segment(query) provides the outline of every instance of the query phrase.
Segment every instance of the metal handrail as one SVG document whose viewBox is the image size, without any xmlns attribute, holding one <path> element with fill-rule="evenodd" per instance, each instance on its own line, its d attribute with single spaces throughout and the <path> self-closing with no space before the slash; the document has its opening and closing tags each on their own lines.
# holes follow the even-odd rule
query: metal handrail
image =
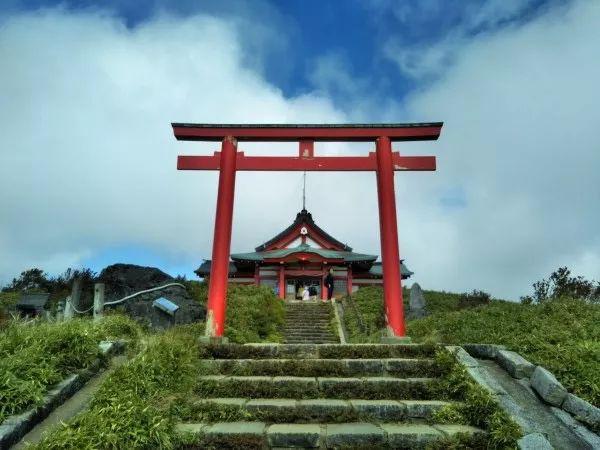
<svg viewBox="0 0 600 450">
<path fill-rule="evenodd" d="M 142 294 L 147 293 L 166 288 L 172 286 L 177 286 L 181 287 L 185 289 L 187 287 L 180 283 L 170 283 L 165 285 L 145 290 L 129 295 L 121 299 L 109 302 L 105 302 L 103 306 L 108 306 L 118 304 L 137 296 Z"/>
</svg>

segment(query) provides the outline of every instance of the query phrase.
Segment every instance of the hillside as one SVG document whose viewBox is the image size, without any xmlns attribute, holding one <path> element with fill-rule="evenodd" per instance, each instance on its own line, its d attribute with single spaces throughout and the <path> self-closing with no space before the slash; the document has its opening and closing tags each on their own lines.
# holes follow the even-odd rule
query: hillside
<svg viewBox="0 0 600 450">
<path fill-rule="evenodd" d="M 567 389 L 596 405 L 600 404 L 600 310 L 600 305 L 567 298 L 552 300 L 536 305 L 527 305 L 499 300 L 493 300 L 487 305 L 473 308 L 459 309 L 460 294 L 432 291 L 425 291 L 426 306 L 430 313 L 428 317 L 408 321 L 408 334 L 417 342 L 429 341 L 451 344 L 474 343 L 489 343 L 505 345 L 511 350 L 516 351 L 534 363 L 545 367 L 554 373 Z M 347 308 L 346 324 L 353 342 L 373 342 L 379 339 L 383 316 L 383 305 L 381 289 L 369 288 L 357 292 L 353 297 L 355 307 L 362 321 L 362 327 L 353 308 Z"/>
</svg>

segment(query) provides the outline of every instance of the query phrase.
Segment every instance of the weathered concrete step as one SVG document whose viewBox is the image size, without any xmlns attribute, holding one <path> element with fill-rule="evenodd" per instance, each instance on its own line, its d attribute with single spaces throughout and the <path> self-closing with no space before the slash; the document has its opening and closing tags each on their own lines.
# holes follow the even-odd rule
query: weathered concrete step
<svg viewBox="0 0 600 450">
<path fill-rule="evenodd" d="M 203 375 L 198 377 L 194 390 L 200 395 L 206 397 L 237 397 L 260 398 L 294 398 L 298 399 L 317 398 L 325 398 L 348 399 L 355 398 L 368 399 L 413 399 L 426 400 L 433 399 L 435 379 L 429 378 L 364 377 L 331 377 L 249 376 Z"/>
<path fill-rule="evenodd" d="M 199 349 L 201 356 L 205 358 L 228 359 L 261 359 L 284 358 L 312 358 L 335 359 L 339 358 L 358 359 L 389 358 L 427 358 L 433 356 L 437 347 L 433 345 L 421 344 L 335 344 L 331 345 L 299 344 L 216 344 L 214 345 L 200 345 Z"/>
<path fill-rule="evenodd" d="M 310 332 L 327 333 L 331 333 L 331 331 L 329 327 L 311 326 L 306 326 L 304 327 L 287 327 L 283 328 L 284 333 L 285 332 Z"/>
<path fill-rule="evenodd" d="M 429 419 L 434 413 L 442 408 L 454 404 L 450 402 L 431 400 L 374 400 L 352 399 L 347 400 L 326 398 L 301 400 L 282 398 L 248 399 L 240 398 L 198 398 L 189 400 L 186 404 L 186 421 L 195 421 L 210 422 L 213 417 L 228 417 L 227 421 L 245 420 L 262 421 L 269 423 L 296 423 L 300 422 L 319 423 L 357 422 L 361 421 L 388 422 L 404 422 L 419 419 Z"/>
<path fill-rule="evenodd" d="M 267 424 L 263 422 L 222 422 L 213 424 L 197 423 L 178 424 L 177 431 L 184 443 L 191 446 L 222 448 L 239 448 L 240 443 L 244 443 L 244 448 L 392 448 L 424 448 L 428 445 L 454 436 L 460 433 L 471 437 L 472 444 L 467 447 L 472 448 L 485 441 L 485 432 L 476 428 L 462 425 L 386 424 L 377 425 L 365 422 L 330 424 Z"/>
<path fill-rule="evenodd" d="M 306 359 L 302 360 L 294 359 L 262 359 L 206 360 L 202 363 L 213 373 L 217 374 L 275 376 L 309 376 L 313 377 L 326 376 L 335 376 L 390 375 L 407 377 L 414 376 L 430 376 L 438 374 L 434 359 L 413 359 L 391 358 L 389 359 Z"/>
<path fill-rule="evenodd" d="M 302 338 L 309 337 L 326 338 L 335 338 L 335 337 L 332 333 L 328 332 L 304 331 L 306 332 L 294 332 L 286 333 L 285 332 L 284 337 L 289 338 L 295 338 L 293 337 Z"/>
</svg>

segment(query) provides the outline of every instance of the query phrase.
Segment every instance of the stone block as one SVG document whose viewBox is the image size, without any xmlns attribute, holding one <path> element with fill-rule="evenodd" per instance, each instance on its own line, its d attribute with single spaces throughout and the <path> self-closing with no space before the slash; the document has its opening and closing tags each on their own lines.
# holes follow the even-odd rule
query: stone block
<svg viewBox="0 0 600 450">
<path fill-rule="evenodd" d="M 326 446 L 329 448 L 343 448 L 364 447 L 374 445 L 383 445 L 385 438 L 383 430 L 375 425 L 368 423 L 347 423 L 345 424 L 328 424 L 326 427 Z"/>
<path fill-rule="evenodd" d="M 568 392 L 554 376 L 552 373 L 540 366 L 537 366 L 532 375 L 530 381 L 531 386 L 539 395 L 543 400 L 552 405 L 560 407 L 566 397 Z"/>
<path fill-rule="evenodd" d="M 370 374 L 383 374 L 384 366 L 384 362 L 380 359 L 344 359 L 343 362 L 344 364 L 352 374 L 359 374 L 363 375 Z"/>
<path fill-rule="evenodd" d="M 401 402 L 406 408 L 406 413 L 408 417 L 413 418 L 428 418 L 436 411 L 437 411 L 443 407 L 450 404 L 449 402 L 430 400 L 402 400 Z"/>
<path fill-rule="evenodd" d="M 266 425 L 262 422 L 220 422 L 208 427 L 205 431 L 207 435 L 246 435 L 259 437 L 263 436 Z"/>
<path fill-rule="evenodd" d="M 471 355 L 477 358 L 488 359 L 495 359 L 498 351 L 501 350 L 506 349 L 506 347 L 502 345 L 484 344 L 463 344 L 462 347 Z"/>
<path fill-rule="evenodd" d="M 555 407 L 551 407 L 552 413 L 576 435 L 586 445 L 581 448 L 600 449 L 600 436 L 593 432 L 576 420 L 568 413 L 561 409 Z"/>
<path fill-rule="evenodd" d="M 315 424 L 276 424 L 270 426 L 267 430 L 267 436 L 268 444 L 272 447 L 303 448 L 318 448 L 320 445 L 320 438 L 321 430 L 319 425 Z"/>
<path fill-rule="evenodd" d="M 501 366 L 514 378 L 520 379 L 531 376 L 536 366 L 515 352 L 506 350 L 499 350 L 496 359 L 500 366 Z"/>
<path fill-rule="evenodd" d="M 430 443 L 443 437 L 442 433 L 430 426 L 423 424 L 382 424 L 381 426 L 387 435 L 387 444 L 392 448 L 425 448 Z"/>
<path fill-rule="evenodd" d="M 277 414 L 281 411 L 288 411 L 295 408 L 297 404 L 297 401 L 292 399 L 252 399 L 247 402 L 245 406 L 246 410 L 250 412 L 254 412 L 258 411 L 267 412 L 274 414 Z"/>
<path fill-rule="evenodd" d="M 548 441 L 541 433 L 532 433 L 523 437 L 517 441 L 517 446 L 519 450 L 553 450 L 554 448 Z"/>
<path fill-rule="evenodd" d="M 398 401 L 390 400 L 350 400 L 350 403 L 355 411 L 363 418 L 372 418 L 381 421 L 396 421 L 403 420 L 406 416 L 406 406 Z"/>
<path fill-rule="evenodd" d="M 592 427 L 596 428 L 600 427 L 600 409 L 594 406 L 588 402 L 572 394 L 568 394 L 565 399 L 562 405 L 563 409 L 573 415 L 578 420 Z"/>
<path fill-rule="evenodd" d="M 489 392 L 494 395 L 506 395 L 507 393 L 505 389 L 482 367 L 467 367 L 466 369 L 470 376 L 479 384 L 485 389 Z"/>
<path fill-rule="evenodd" d="M 478 367 L 479 365 L 476 359 L 473 358 L 466 350 L 459 346 L 446 346 L 445 348 L 454 355 L 457 361 L 464 366 L 469 367 Z"/>
<path fill-rule="evenodd" d="M 452 437 L 459 434 L 466 434 L 472 436 L 479 434 L 484 434 L 485 432 L 478 428 L 466 425 L 452 424 L 437 424 L 432 426 L 446 436 Z"/>
<path fill-rule="evenodd" d="M 335 399 L 307 399 L 307 400 L 298 400 L 298 407 L 304 416 L 320 418 L 318 417 L 330 417 L 343 416 L 351 411 L 351 406 L 347 401 Z"/>
</svg>

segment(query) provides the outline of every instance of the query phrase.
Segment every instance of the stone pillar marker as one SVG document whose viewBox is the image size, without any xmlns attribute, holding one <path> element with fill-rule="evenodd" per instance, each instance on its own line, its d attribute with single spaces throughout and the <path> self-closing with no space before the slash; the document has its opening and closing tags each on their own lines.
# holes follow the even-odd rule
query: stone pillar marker
<svg viewBox="0 0 600 450">
<path fill-rule="evenodd" d="M 103 316 L 105 287 L 104 283 L 96 283 L 94 286 L 94 297 L 93 312 L 93 316 L 95 321 L 100 320 Z"/>
<path fill-rule="evenodd" d="M 68 320 L 73 318 L 75 313 L 74 308 L 79 308 L 80 299 L 82 287 L 82 279 L 78 277 L 73 280 L 71 296 L 67 297 L 67 301 L 65 302 L 64 319 Z"/>
<path fill-rule="evenodd" d="M 409 312 L 408 314 L 411 319 L 424 317 L 426 315 L 425 306 L 425 301 L 422 289 L 418 283 L 413 283 L 410 290 L 409 303 Z"/>
</svg>

